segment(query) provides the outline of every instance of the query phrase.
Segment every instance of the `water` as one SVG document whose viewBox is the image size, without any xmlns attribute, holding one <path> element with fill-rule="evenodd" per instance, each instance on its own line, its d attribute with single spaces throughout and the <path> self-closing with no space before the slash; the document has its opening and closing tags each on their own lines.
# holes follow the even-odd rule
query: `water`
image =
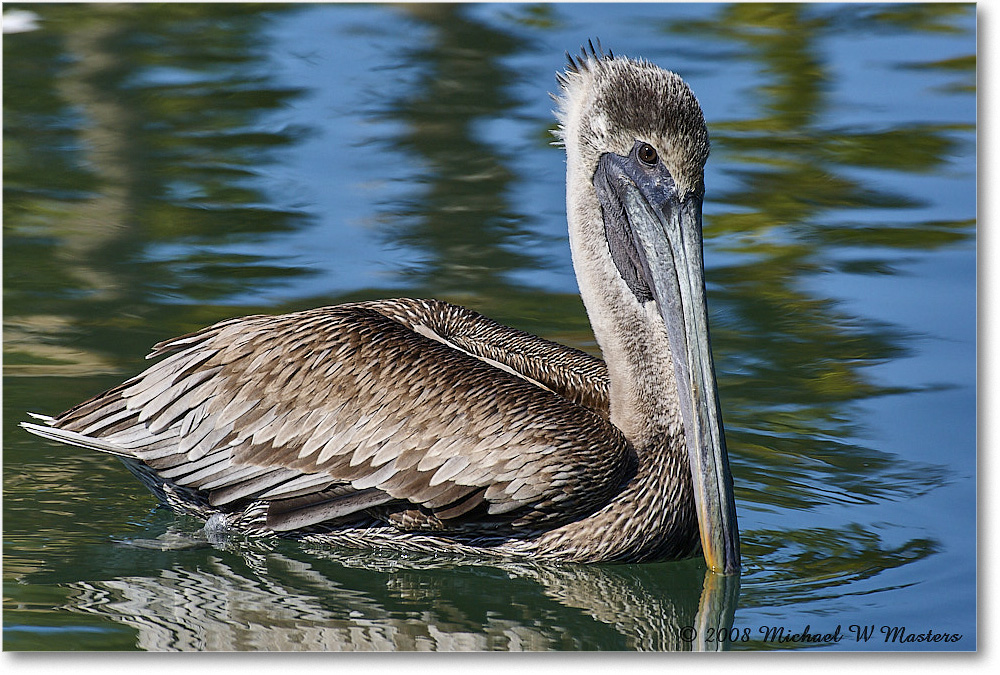
<svg viewBox="0 0 1000 675">
<path fill-rule="evenodd" d="M 975 11 L 973 5 L 694 5 L 258 6 L 228 5 L 37 5 L 38 29 L 4 36 L 4 643 L 6 650 L 320 649 L 573 650 L 717 648 L 707 629 L 727 627 L 726 649 L 976 649 L 975 430 Z M 702 561 L 622 566 L 493 565 L 307 548 L 290 543 L 197 542 L 198 524 L 165 513 L 114 459 L 42 442 L 15 427 L 27 410 L 55 413 L 139 371 L 150 344 L 229 316 L 400 295 L 436 297 L 464 304 L 507 324 L 597 353 L 572 272 L 565 229 L 562 152 L 551 146 L 553 77 L 570 51 L 596 35 L 615 52 L 641 56 L 681 73 L 700 97 L 712 134 L 705 212 L 706 258 L 714 348 L 736 486 L 745 568 L 738 589 L 706 574 Z M 894 628 L 955 641 L 903 642 Z M 795 638 L 808 633 L 843 636 L 824 643 Z"/>
</svg>

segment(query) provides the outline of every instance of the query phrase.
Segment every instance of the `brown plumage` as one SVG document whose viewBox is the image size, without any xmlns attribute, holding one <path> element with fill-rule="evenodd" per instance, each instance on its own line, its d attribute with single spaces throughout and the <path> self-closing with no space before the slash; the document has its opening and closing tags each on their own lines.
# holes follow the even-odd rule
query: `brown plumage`
<svg viewBox="0 0 1000 675">
<path fill-rule="evenodd" d="M 598 207 L 589 176 L 586 183 L 570 184 L 570 230 L 581 289 L 610 366 L 584 353 L 498 324 L 470 310 L 439 301 L 403 299 L 355 303 L 276 316 L 251 316 L 227 321 L 156 345 L 150 357 L 166 357 L 136 377 L 28 430 L 44 437 L 115 454 L 168 506 L 253 534 L 290 536 L 350 545 L 580 560 L 646 560 L 689 556 L 699 549 L 698 517 L 670 346 L 651 291 L 641 296 L 622 279 L 653 279 L 629 261 L 603 233 L 612 215 Z M 698 104 L 678 77 L 649 65 L 590 52 L 561 74 L 563 137 L 573 170 L 594 175 L 598 153 L 627 153 L 636 138 L 658 144 L 665 163 L 680 158 L 674 169 L 677 185 L 699 187 L 708 141 Z M 573 167 L 575 149 L 593 166 Z M 597 262 L 581 259 L 580 250 L 597 251 Z M 579 131 L 580 120 L 589 120 L 593 131 Z M 614 145 L 620 135 L 629 147 Z"/>
</svg>

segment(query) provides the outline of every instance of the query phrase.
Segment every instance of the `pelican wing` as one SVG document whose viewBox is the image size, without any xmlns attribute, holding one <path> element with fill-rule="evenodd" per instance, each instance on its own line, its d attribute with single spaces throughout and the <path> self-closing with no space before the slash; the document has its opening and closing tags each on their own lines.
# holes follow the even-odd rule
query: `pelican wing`
<svg viewBox="0 0 1000 675">
<path fill-rule="evenodd" d="M 268 527 L 285 531 L 365 512 L 404 528 L 447 530 L 478 522 L 522 528 L 569 520 L 599 508 L 618 491 L 633 469 L 633 451 L 623 436 L 606 418 L 607 378 L 603 363 L 584 354 L 497 324 L 466 309 L 436 301 L 395 300 L 330 307 L 274 317 L 254 316 L 227 321 L 157 345 L 151 356 L 170 355 L 136 377 L 54 419 L 50 437 L 141 460 L 163 480 L 204 493 L 212 506 L 224 508 L 258 500 L 269 502 Z"/>
<path fill-rule="evenodd" d="M 608 373 L 604 361 L 577 350 L 498 323 L 472 310 L 438 300 L 415 300 L 406 298 L 361 303 L 403 324 L 416 332 L 449 345 L 554 392 L 574 402 L 592 409 L 607 419 L 609 412 Z"/>
</svg>

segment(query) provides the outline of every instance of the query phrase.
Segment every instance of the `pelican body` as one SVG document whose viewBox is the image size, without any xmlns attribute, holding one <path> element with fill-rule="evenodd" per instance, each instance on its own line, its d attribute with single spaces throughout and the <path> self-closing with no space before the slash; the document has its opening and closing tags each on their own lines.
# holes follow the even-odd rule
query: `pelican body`
<svg viewBox="0 0 1000 675">
<path fill-rule="evenodd" d="M 496 323 L 470 310 L 436 300 L 397 299 L 340 305 L 278 316 L 251 316 L 229 320 L 155 346 L 149 358 L 167 356 L 130 380 L 55 417 L 22 425 L 34 434 L 116 455 L 169 507 L 250 534 L 287 536 L 353 546 L 575 561 L 647 561 L 686 558 L 702 551 L 710 569 L 727 575 L 739 572 L 739 544 L 735 506 L 709 338 L 702 252 L 701 218 L 708 136 L 700 106 L 682 78 L 648 63 L 604 54 L 591 47 L 559 74 L 559 134 L 567 156 L 567 211 L 571 250 L 580 290 L 604 360 Z"/>
</svg>

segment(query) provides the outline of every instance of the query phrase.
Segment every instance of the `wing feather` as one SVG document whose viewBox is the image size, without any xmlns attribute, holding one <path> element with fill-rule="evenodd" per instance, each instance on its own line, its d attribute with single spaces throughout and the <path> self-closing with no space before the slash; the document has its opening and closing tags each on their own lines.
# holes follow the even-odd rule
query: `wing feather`
<svg viewBox="0 0 1000 675">
<path fill-rule="evenodd" d="M 607 378 L 603 363 L 581 352 L 502 326 L 464 308 L 435 301 L 393 300 L 331 307 L 275 317 L 254 316 L 228 321 L 154 346 L 151 356 L 168 356 L 138 376 L 53 420 L 54 426 L 74 432 L 59 439 L 84 445 L 78 431 L 109 436 L 89 446 L 139 458 L 168 480 L 208 493 L 208 502 L 219 507 L 257 499 L 271 502 L 269 527 L 287 530 L 343 517 L 353 512 L 397 502 L 432 513 L 412 520 L 434 521 L 435 527 L 464 526 L 466 518 L 506 516 L 508 523 L 531 528 L 543 522 L 566 521 L 601 507 L 621 486 L 632 467 L 633 452 L 619 431 L 607 421 Z M 336 498 L 323 496 L 336 487 Z"/>
<path fill-rule="evenodd" d="M 296 472 L 285 469 L 262 469 L 261 473 L 254 474 L 249 477 L 221 488 L 212 490 L 209 494 L 209 500 L 212 505 L 219 506 L 228 504 L 263 493 L 299 476 Z"/>
<path fill-rule="evenodd" d="M 165 478 L 175 479 L 181 477 L 188 477 L 207 467 L 215 465 L 221 462 L 227 462 L 231 461 L 230 453 L 225 450 L 210 453 L 196 461 L 190 461 L 173 465 L 173 466 L 159 470 L 159 474 Z"/>
</svg>

